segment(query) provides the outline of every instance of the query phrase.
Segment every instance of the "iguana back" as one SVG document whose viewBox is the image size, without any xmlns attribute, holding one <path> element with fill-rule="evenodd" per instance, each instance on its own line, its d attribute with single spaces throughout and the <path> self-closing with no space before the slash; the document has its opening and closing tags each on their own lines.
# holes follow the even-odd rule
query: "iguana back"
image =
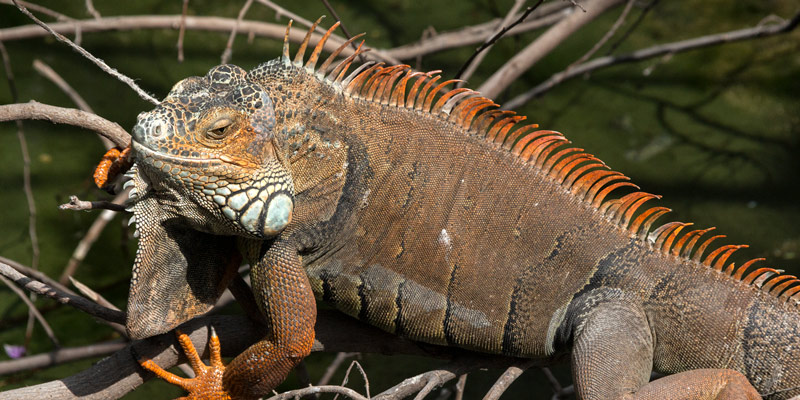
<svg viewBox="0 0 800 400">
<path fill-rule="evenodd" d="M 747 399 L 757 395 L 743 375 L 763 394 L 783 399 L 800 393 L 800 347 L 799 280 L 765 267 L 749 272 L 754 260 L 736 268 L 726 260 L 738 246 L 722 246 L 703 256 L 714 237 L 704 239 L 707 230 L 681 231 L 689 224 L 669 223 L 650 229 L 667 208 L 642 206 L 655 195 L 636 191 L 610 198 L 609 193 L 631 183 L 583 150 L 565 147 L 566 141 L 558 132 L 540 130 L 468 89 L 445 90 L 437 75 L 412 72 L 407 66 L 364 65 L 346 74 L 358 51 L 331 69 L 336 52 L 317 70 L 315 66 L 325 38 L 320 41 L 306 64 L 301 63 L 310 34 L 292 62 L 286 42 L 283 58 L 265 63 L 248 72 L 231 65 L 216 66 L 204 78 L 190 78 L 177 84 L 157 110 L 142 115 L 134 131 L 136 216 L 140 222 L 155 206 L 181 216 L 180 223 L 205 235 L 239 236 L 237 248 L 253 263 L 253 288 L 262 310 L 271 321 L 274 332 L 235 360 L 225 373 L 227 387 L 249 387 L 256 395 L 273 383 L 255 385 L 239 373 L 267 366 L 248 360 L 284 342 L 289 359 L 298 360 L 307 352 L 309 321 L 313 327 L 314 305 L 308 301 L 308 283 L 316 297 L 361 320 L 412 339 L 494 353 L 544 359 L 571 351 L 577 393 L 586 398 L 613 398 L 634 392 L 643 399 L 733 393 Z M 130 294 L 137 313 L 129 312 L 129 329 L 141 336 L 165 331 L 202 310 L 198 305 L 226 283 L 224 276 L 201 284 L 184 281 L 194 262 L 186 261 L 166 280 L 144 261 L 139 263 Z M 151 294 L 141 294 L 136 281 L 160 279 L 194 294 L 195 303 L 168 302 L 171 319 L 160 318 L 145 305 Z M 192 253 L 231 254 L 231 242 L 196 249 Z M 679 374 L 647 384 L 652 369 Z M 269 359 L 282 364 L 281 351 L 270 351 Z M 268 381 L 280 380 L 278 371 Z"/>
</svg>

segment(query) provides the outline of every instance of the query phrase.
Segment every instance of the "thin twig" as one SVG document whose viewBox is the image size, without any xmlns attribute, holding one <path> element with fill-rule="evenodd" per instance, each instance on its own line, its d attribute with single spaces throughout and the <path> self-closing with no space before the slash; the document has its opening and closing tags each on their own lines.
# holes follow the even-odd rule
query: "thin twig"
<svg viewBox="0 0 800 400">
<path fill-rule="evenodd" d="M 93 5 L 93 4 L 92 0 L 85 0 L 85 5 L 89 14 L 93 16 L 96 19 L 101 19 L 102 17 L 98 11 L 97 11 Z"/>
<path fill-rule="evenodd" d="M 120 309 L 106 299 L 101 295 L 86 285 L 74 278 L 75 277 L 70 276 L 69 279 L 72 285 L 82 294 L 91 300 L 100 305 L 108 308 L 113 310 L 120 311 Z"/>
<path fill-rule="evenodd" d="M 77 296 L 77 294 L 67 287 L 62 285 L 55 280 L 40 271 L 32 269 L 13 260 L 0 256 L 0 263 L 5 263 L 23 275 L 36 279 L 65 293 L 75 296 Z"/>
<path fill-rule="evenodd" d="M 314 23 L 280 6 L 269 0 L 256 0 L 260 3 L 275 11 L 276 13 L 276 19 L 283 15 L 284 15 L 301 25 L 311 29 Z M 391 56 L 387 55 L 384 51 L 373 49 L 371 55 L 382 61 L 392 64 L 400 64 L 399 60 Z M 327 30 L 319 26 L 314 30 L 322 35 Z M 344 27 L 343 22 L 340 25 L 348 40 L 351 37 Z M 341 22 L 335 11 L 330 8 L 329 9 L 336 20 Z M 354 51 L 358 47 L 354 44 L 350 43 Z M 360 55 L 359 57 L 363 63 L 365 55 Z M 350 55 L 342 53 L 342 56 Z M 340 43 L 344 43 L 343 39 Z"/>
<path fill-rule="evenodd" d="M 539 96 L 559 84 L 565 81 L 599 69 L 618 64 L 633 62 L 660 56 L 688 51 L 720 44 L 746 40 L 788 33 L 795 29 L 800 22 L 800 11 L 790 19 L 776 25 L 763 25 L 732 31 L 704 36 L 676 42 L 653 46 L 622 55 L 600 57 L 577 66 L 570 70 L 556 74 L 544 82 L 524 93 L 512 99 L 506 103 L 506 108 L 513 109 L 520 107 L 532 99 Z"/>
<path fill-rule="evenodd" d="M 106 17 L 100 20 L 92 19 L 53 23 L 48 26 L 53 31 L 62 33 L 70 33 L 77 29 L 86 32 L 119 31 L 149 29 L 173 29 L 180 25 L 181 15 L 148 15 L 146 16 L 132 16 Z M 229 33 L 237 21 L 229 18 L 190 16 L 185 17 L 186 29 L 193 30 Z M 286 24 L 276 24 L 245 20 L 241 23 L 239 32 L 244 34 L 260 36 L 283 40 L 286 29 Z M 49 35 L 49 31 L 44 31 L 37 25 L 27 25 L 0 29 L 0 41 L 18 40 Z M 383 50 L 372 49 L 367 58 L 394 64 L 400 64 L 399 60 Z M 346 41 L 340 36 L 333 34 L 325 44 L 324 48 L 328 53 L 335 50 Z M 298 29 L 291 29 L 289 40 L 294 43 L 300 43 L 304 38 L 306 33 Z M 350 47 L 339 54 L 343 57 L 351 55 L 354 51 Z"/>
<path fill-rule="evenodd" d="M 534 364 L 533 360 L 520 361 L 515 365 L 508 367 L 504 373 L 500 376 L 483 398 L 483 400 L 494 400 L 499 399 L 508 388 L 522 373 Z"/>
<path fill-rule="evenodd" d="M 442 32 L 430 37 L 425 36 L 415 42 L 388 49 L 382 49 L 384 53 L 401 60 L 415 59 L 420 56 L 460 47 L 474 45 L 482 43 L 502 26 L 502 21 L 499 17 L 487 22 L 446 32 Z M 530 15 L 528 20 L 516 26 L 507 32 L 505 36 L 517 35 L 552 25 L 560 21 L 569 15 L 574 13 L 574 9 L 567 2 L 546 2 Z"/>
<path fill-rule="evenodd" d="M 462 400 L 464 395 L 468 375 L 469 374 L 465 373 L 460 375 L 456 384 L 455 389 L 456 387 L 456 392 L 454 400 Z"/>
<path fill-rule="evenodd" d="M 328 384 L 335 373 L 345 360 L 348 358 L 358 355 L 360 353 L 354 352 L 339 352 L 334 359 L 329 365 L 323 375 L 318 382 L 316 386 L 323 386 Z"/>
<path fill-rule="evenodd" d="M 542 373 L 543 373 L 550 384 L 552 389 L 556 394 L 560 393 L 563 388 L 559 381 L 548 367 L 541 367 L 540 369 Z"/>
<path fill-rule="evenodd" d="M 567 67 L 567 70 L 586 61 L 596 53 L 616 32 L 624 22 L 633 5 L 636 0 L 628 0 L 620 15 L 611 27 L 597 43 L 586 53 Z"/>
<path fill-rule="evenodd" d="M 40 20 L 32 14 L 16 0 L 13 0 L 18 9 L 37 24 L 46 30 L 58 40 L 68 45 L 80 54 L 93 62 L 104 71 L 125 83 L 135 91 L 141 98 L 154 104 L 160 103 L 153 97 L 140 88 L 132 79 L 122 74 L 115 69 L 108 66 L 105 62 L 94 56 L 87 51 L 64 36 L 58 33 L 45 23 Z"/>
<path fill-rule="evenodd" d="M 651 9 L 652 10 L 659 0 L 652 0 L 647 4 L 645 5 L 642 11 L 634 21 L 617 40 L 610 45 L 608 51 L 607 49 L 606 55 L 609 55 L 613 53 L 629 36 L 640 24 L 644 19 Z"/>
<path fill-rule="evenodd" d="M 34 69 L 61 89 L 76 105 L 80 109 L 85 112 L 94 113 L 92 109 L 79 93 L 78 93 L 57 73 L 48 65 L 39 59 L 35 59 L 33 62 Z M 104 146 L 107 150 L 114 147 L 113 142 L 102 136 L 98 136 Z"/>
<path fill-rule="evenodd" d="M 112 202 L 104 201 L 87 201 L 81 200 L 76 196 L 72 195 L 68 203 L 63 204 L 58 207 L 62 210 L 81 211 L 86 211 L 90 210 L 101 209 L 113 212 L 121 212 L 125 211 L 125 206 L 122 204 L 127 196 L 121 197 L 123 195 L 118 195 Z"/>
<path fill-rule="evenodd" d="M 77 245 L 72 254 L 59 279 L 59 283 L 66 284 L 70 277 L 74 275 L 79 265 L 85 258 L 91 248 L 109 222 L 115 218 L 118 212 L 124 211 L 123 203 L 128 199 L 128 191 L 124 191 L 116 196 L 111 202 L 95 202 L 83 201 L 74 196 L 70 196 L 70 202 L 58 207 L 63 210 L 79 210 L 96 209 L 102 207 L 104 209 L 91 225 L 87 232 Z M 113 210 L 105 207 L 113 207 Z"/>
<path fill-rule="evenodd" d="M 94 344 L 85 346 L 68 348 L 61 348 L 51 352 L 33 355 L 13 360 L 9 360 L 0 362 L 0 375 L 16 373 L 30 370 L 50 367 L 88 358 L 104 356 L 112 353 L 126 347 L 125 341 L 115 340 L 107 342 Z"/>
<path fill-rule="evenodd" d="M 326 8 L 331 14 L 334 18 L 334 19 L 340 23 L 339 27 L 345 36 L 348 40 L 352 38 L 352 36 L 349 32 L 344 23 L 330 3 L 326 0 L 321 0 Z M 360 62 L 365 62 L 366 60 L 364 53 L 358 55 Z M 351 42 L 350 45 L 355 51 L 358 47 L 355 42 Z"/>
<path fill-rule="evenodd" d="M 462 68 L 463 72 L 457 78 L 462 80 L 456 83 L 456 87 L 463 87 L 471 77 L 488 54 L 490 52 L 492 45 L 476 55 L 467 65 L 466 62 Z M 502 29 L 510 24 L 513 18 L 519 10 L 526 2 L 528 0 L 515 0 L 514 3 L 502 21 L 498 29 L 493 32 L 491 36 L 487 37 L 487 41 L 492 36 L 496 35 Z"/>
<path fill-rule="evenodd" d="M 0 121 L 9 121 L 23 119 L 47 120 L 53 123 L 66 124 L 93 130 L 112 141 L 114 145 L 122 148 L 126 147 L 130 144 L 131 136 L 117 124 L 94 114 L 89 113 L 76 109 L 59 107 L 40 103 L 33 101 L 26 103 L 0 105 Z"/>
<path fill-rule="evenodd" d="M 221 57 L 221 64 L 226 64 L 229 62 L 232 55 L 232 47 L 240 25 L 246 13 L 249 9 L 253 2 L 253 0 L 247 0 L 241 9 L 237 17 L 236 22 L 233 28 L 230 33 L 225 49 Z"/>
<path fill-rule="evenodd" d="M 324 393 L 334 393 L 338 395 L 340 394 L 356 400 L 368 400 L 369 398 L 364 396 L 353 390 L 345 387 L 337 386 L 313 386 L 300 389 L 292 390 L 267 398 L 266 400 L 279 400 L 298 399 L 307 396 Z"/>
<path fill-rule="evenodd" d="M 526 8 L 525 12 L 515 21 L 507 26 L 507 20 L 516 13 L 516 9 L 521 6 L 524 0 L 518 0 L 515 5 L 503 21 L 500 29 L 480 45 L 454 76 L 454 79 L 461 79 L 462 75 L 467 71 L 480 54 L 489 48 L 495 43 L 506 33 L 515 26 L 521 23 L 537 8 L 544 2 L 540 0 L 534 5 Z M 471 75 L 471 71 L 467 76 Z"/>
<path fill-rule="evenodd" d="M 125 324 L 125 313 L 109 309 L 98 305 L 91 301 L 79 296 L 69 294 L 22 275 L 10 266 L 0 261 L 0 273 L 14 281 L 14 282 L 28 290 L 54 299 L 60 303 L 70 305 L 93 316 L 102 320 L 114 323 L 121 324 Z"/>
<path fill-rule="evenodd" d="M 596 0 L 589 3 L 588 12 L 575 12 L 563 19 L 539 36 L 521 51 L 510 59 L 476 90 L 488 98 L 495 98 L 525 72 L 541 59 L 552 52 L 560 44 L 570 37 L 578 30 L 599 16 L 609 8 L 618 4 L 621 0 Z"/>
<path fill-rule="evenodd" d="M 39 262 L 40 252 L 39 241 L 36 226 L 37 213 L 34 196 L 31 184 L 31 180 L 30 157 L 26 137 L 24 131 L 24 126 L 21 120 L 16 120 L 17 132 L 17 136 L 23 161 L 23 188 L 26 198 L 29 213 L 28 230 L 32 248 L 32 253 L 31 268 L 37 271 Z M 11 93 L 13 102 L 17 103 L 19 97 L 9 56 L 4 45 L 0 41 L 0 50 L 8 83 Z M 34 318 L 37 318 L 38 311 L 32 304 L 36 299 L 35 294 L 29 294 L 28 303 L 30 304 L 26 328 L 25 341 L 25 347 L 27 348 L 32 336 L 34 324 Z M 55 339 L 55 335 L 50 337 L 58 347 L 58 343 Z M 44 328 L 50 335 L 49 325 Z M 40 322 L 44 321 L 43 317 Z"/>
<path fill-rule="evenodd" d="M 181 63 L 184 61 L 184 51 L 183 46 L 186 27 L 186 17 L 188 10 L 188 4 L 189 0 L 183 0 L 179 31 L 178 39 L 177 43 L 178 55 L 178 62 Z"/>
<path fill-rule="evenodd" d="M 20 4 L 33 11 L 41 13 L 53 18 L 59 21 L 74 21 L 75 19 L 66 15 L 42 6 L 24 1 L 20 0 L 17 0 L 19 4 Z M 0 4 L 14 5 L 14 2 L 11 0 L 0 0 Z"/>
<path fill-rule="evenodd" d="M 23 291 L 4 276 L 0 275 L 0 281 L 11 289 L 27 306 L 30 312 L 43 328 L 53 344 L 57 349 L 61 346 L 53 330 L 43 316 L 38 310 L 33 302 L 28 297 L 24 291 Z"/>
</svg>

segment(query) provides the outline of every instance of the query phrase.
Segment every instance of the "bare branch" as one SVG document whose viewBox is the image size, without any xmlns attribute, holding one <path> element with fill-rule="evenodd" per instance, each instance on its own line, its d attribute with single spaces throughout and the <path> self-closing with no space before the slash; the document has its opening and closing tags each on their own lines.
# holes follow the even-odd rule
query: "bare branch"
<svg viewBox="0 0 800 400">
<path fill-rule="evenodd" d="M 459 376 L 456 386 L 456 392 L 455 399 L 453 400 L 462 400 L 463 398 L 466 385 L 467 377 L 468 379 L 468 373 L 467 375 L 466 373 Z"/>
<path fill-rule="evenodd" d="M 384 54 L 388 55 L 401 60 L 412 59 L 424 55 L 455 48 L 481 43 L 501 26 L 502 22 L 499 18 L 489 22 L 449 32 L 444 32 L 429 38 L 425 38 L 410 44 L 384 50 Z M 566 2 L 545 3 L 539 10 L 549 5 L 563 5 L 555 13 L 545 14 L 540 17 L 524 22 L 508 31 L 506 35 L 511 36 L 552 25 L 563 19 L 568 15 L 572 14 L 573 10 Z M 535 16 L 538 12 L 534 12 L 531 16 Z M 0 39 L 2 39 L 2 31 L 0 31 Z"/>
<path fill-rule="evenodd" d="M 16 120 L 17 136 L 23 161 L 23 190 L 25 194 L 29 213 L 28 224 L 28 231 L 32 249 L 31 267 L 35 270 L 38 269 L 40 254 L 40 249 L 38 236 L 36 226 L 37 212 L 33 192 L 31 185 L 31 178 L 30 157 L 23 124 L 21 120 Z M 36 299 L 35 294 L 29 294 L 30 298 L 26 298 L 29 309 L 25 340 L 26 349 L 31 339 L 34 325 L 34 319 L 38 318 L 53 343 L 58 347 L 58 342 L 49 326 L 33 304 Z M 18 94 L 9 56 L 4 45 L 0 41 L 0 56 L 2 56 L 4 68 L 11 93 L 13 102 L 18 102 Z"/>
<path fill-rule="evenodd" d="M 640 24 L 644 19 L 648 13 L 652 10 L 659 1 L 660 0 L 652 0 L 644 6 L 641 12 L 636 19 L 623 33 L 619 38 L 610 45 L 608 51 L 607 49 L 606 55 L 612 54 L 629 36 Z"/>
<path fill-rule="evenodd" d="M 353 357 L 361 354 L 357 352 L 339 352 L 334 359 L 330 364 L 318 382 L 316 386 L 323 386 L 328 384 L 335 373 L 342 364 L 347 358 Z"/>
<path fill-rule="evenodd" d="M 92 0 L 85 0 L 85 5 L 87 9 L 87 12 L 91 15 L 96 19 L 98 19 L 102 18 L 102 17 L 98 11 L 97 11 L 93 5 L 93 4 Z"/>
<path fill-rule="evenodd" d="M 36 279 L 54 288 L 70 295 L 77 296 L 77 294 L 67 287 L 62 285 L 55 280 L 49 277 L 40 271 L 31 269 L 31 268 L 23 265 L 13 260 L 0 256 L 0 263 L 4 263 L 23 275 Z"/>
<path fill-rule="evenodd" d="M 112 310 L 98 305 L 82 297 L 64 292 L 34 280 L 21 274 L 4 262 L 0 262 L 0 274 L 12 280 L 17 284 L 32 292 L 46 296 L 54 299 L 60 303 L 70 305 L 95 317 L 105 321 L 121 324 L 125 323 L 125 314 L 119 311 Z"/>
<path fill-rule="evenodd" d="M 64 36 L 56 32 L 49 26 L 30 13 L 26 8 L 17 2 L 17 0 L 13 0 L 18 9 L 22 12 L 37 24 L 46 30 L 58 40 L 68 45 L 83 56 L 93 62 L 105 72 L 113 76 L 133 89 L 141 98 L 154 104 L 158 104 L 158 101 L 139 87 L 132 79 L 120 73 L 115 69 L 108 66 L 105 62 L 94 56 L 87 51 Z"/>
<path fill-rule="evenodd" d="M 188 10 L 188 0 L 183 0 L 182 5 L 182 10 L 180 22 L 179 32 L 177 44 L 178 54 L 178 62 L 181 63 L 184 61 L 184 51 L 183 46 L 186 27 L 186 17 Z"/>
<path fill-rule="evenodd" d="M 54 332 L 44 317 L 38 310 L 35 305 L 22 290 L 21 290 L 4 276 L 0 275 L 0 281 L 10 288 L 27 306 L 30 312 L 41 325 L 53 344 L 57 348 L 61 346 Z"/>
<path fill-rule="evenodd" d="M 123 147 L 127 147 L 131 138 L 129 134 L 116 123 L 107 120 L 97 115 L 75 109 L 59 107 L 40 103 L 33 101 L 26 103 L 0 105 L 0 121 L 9 121 L 26 119 L 45 120 L 55 123 L 72 125 L 92 130 L 111 140 L 116 146 Z"/>
<path fill-rule="evenodd" d="M 70 275 L 69 279 L 72 285 L 75 287 L 85 296 L 96 303 L 102 306 L 113 310 L 120 311 L 120 309 L 106 299 L 101 295 L 86 285 L 82 283 Z"/>
<path fill-rule="evenodd" d="M 39 59 L 35 59 L 33 62 L 33 68 L 43 76 L 52 82 L 68 96 L 76 105 L 80 109 L 85 112 L 94 113 L 94 112 L 85 100 L 57 73 L 48 65 Z"/>
<path fill-rule="evenodd" d="M 546 81 L 526 92 L 512 99 L 506 103 L 506 108 L 511 109 L 517 108 L 534 98 L 551 89 L 558 84 L 569 79 L 603 68 L 613 65 L 624 63 L 634 62 L 667 54 L 673 54 L 720 44 L 746 40 L 788 33 L 795 29 L 800 21 L 800 11 L 790 19 L 778 24 L 768 25 L 763 25 L 690 39 L 646 48 L 622 55 L 601 57 L 577 66 L 570 70 L 554 75 Z"/>
<path fill-rule="evenodd" d="M 70 196 L 70 202 L 59 207 L 61 210 L 81 210 L 102 208 L 106 208 L 94 221 L 87 232 L 77 245 L 58 281 L 65 285 L 69 279 L 75 272 L 80 264 L 88 253 L 92 246 L 109 222 L 116 216 L 118 212 L 124 211 L 123 203 L 128 199 L 128 190 L 119 194 L 110 202 L 95 202 L 81 201 L 75 196 Z"/>
<path fill-rule="evenodd" d="M 73 102 L 83 111 L 91 113 L 95 113 L 94 112 L 85 100 L 66 81 L 47 64 L 36 58 L 33 63 L 34 69 L 61 89 L 64 93 L 68 95 Z M 107 150 L 114 147 L 113 142 L 102 136 L 98 136 L 104 146 Z"/>
<path fill-rule="evenodd" d="M 507 62 L 478 88 L 478 92 L 489 98 L 495 98 L 523 73 L 554 49 L 571 35 L 586 24 L 599 16 L 609 8 L 621 2 L 623 0 L 594 0 L 587 5 L 588 12 L 576 12 L 565 18 L 537 38 Z"/>
<path fill-rule="evenodd" d="M 229 62 L 232 55 L 232 47 L 235 39 L 240 25 L 245 15 L 249 9 L 253 2 L 253 0 L 247 0 L 243 6 L 240 10 L 233 28 L 230 33 L 225 49 L 221 57 L 221 64 L 226 64 Z"/>
<path fill-rule="evenodd" d="M 135 361 L 138 355 L 152 359 L 161 367 L 168 368 L 186 361 L 173 334 L 169 333 L 151 338 L 134 342 L 116 353 L 74 376 L 34 386 L 3 392 L 3 399 L 57 398 L 72 399 L 77 397 L 97 399 L 118 398 L 142 384 L 144 380 L 151 378 L 152 374 L 144 372 Z M 465 354 L 463 350 L 426 345 L 418 345 L 330 310 L 320 310 L 315 328 L 316 338 L 312 351 L 345 351 L 362 350 L 366 352 L 389 354 L 407 354 L 440 357 L 453 357 L 460 354 Z M 222 343 L 223 356 L 236 356 L 250 345 L 263 337 L 264 331 L 261 326 L 241 316 L 205 316 L 190 321 L 180 327 L 182 331 L 189 334 L 196 348 L 207 354 L 208 325 L 214 326 Z M 467 353 L 470 357 L 464 357 L 456 364 L 468 370 L 484 367 L 506 367 L 514 363 L 515 359 L 504 357 Z M 445 380 L 446 371 L 440 380 Z"/>
<path fill-rule="evenodd" d="M 324 393 L 332 393 L 349 397 L 349 398 L 359 400 L 367 400 L 368 398 L 351 389 L 340 386 L 311 386 L 301 389 L 291 390 L 268 398 L 267 400 L 283 400 L 301 398 L 305 396 L 316 395 Z"/>
<path fill-rule="evenodd" d="M 339 27 L 345 36 L 348 40 L 352 38 L 352 36 L 347 29 L 344 23 L 331 5 L 327 0 L 322 0 L 323 3 L 327 10 L 331 13 L 335 20 L 340 23 Z M 358 57 L 362 63 L 366 61 L 364 53 L 360 53 Z M 351 42 L 350 45 L 354 50 L 358 47 L 355 42 Z M 400 64 L 399 60 L 395 60 L 394 64 Z"/>
<path fill-rule="evenodd" d="M 463 78 L 466 79 L 471 75 L 474 70 L 469 68 L 478 63 L 473 64 L 474 61 L 478 60 L 477 57 L 483 58 L 482 54 L 485 55 L 484 50 L 487 50 L 506 33 L 515 26 L 520 24 L 522 22 L 537 8 L 542 4 L 543 0 L 539 0 L 535 5 L 526 8 L 525 12 L 513 22 L 509 24 L 507 20 L 516 13 L 516 10 L 521 6 L 524 1 L 517 1 L 511 11 L 502 22 L 502 28 L 497 31 L 480 46 L 475 51 L 455 75 L 453 79 L 461 79 L 463 74 L 465 76 L 465 71 L 470 70 L 468 74 Z"/>
<path fill-rule="evenodd" d="M 526 361 L 521 361 L 514 365 L 507 368 L 506 370 L 493 385 L 484 397 L 483 400 L 495 400 L 499 398 L 517 378 L 527 369 L 534 365 L 534 360 L 524 360 Z"/>
<path fill-rule="evenodd" d="M 17 0 L 17 3 L 35 12 L 38 12 L 48 16 L 54 18 L 59 21 L 71 21 L 75 20 L 74 18 L 67 16 L 63 14 L 42 6 L 24 1 L 20 0 Z M 10 0 L 0 0 L 0 4 L 14 5 L 14 1 Z"/>
<path fill-rule="evenodd" d="M 632 7 L 636 0 L 628 0 L 620 15 L 611 27 L 597 43 L 586 53 L 577 60 L 568 66 L 567 69 L 569 69 L 584 62 L 594 55 L 616 32 L 624 22 Z"/>
<path fill-rule="evenodd" d="M 83 32 L 121 31 L 145 29 L 175 29 L 180 26 L 181 15 L 161 16 L 151 16 L 107 17 L 97 20 L 93 19 L 53 23 L 48 27 L 58 33 L 69 33 L 78 28 Z M 211 17 L 185 16 L 185 29 L 230 33 L 236 23 L 235 19 Z M 241 22 L 238 32 L 246 34 L 283 40 L 286 26 L 281 24 L 275 24 L 246 20 Z M 0 29 L 0 41 L 18 40 L 48 35 L 36 26 L 29 25 L 17 27 Z M 372 49 L 367 58 L 396 64 L 400 62 L 385 51 Z M 325 51 L 332 52 L 346 41 L 338 35 L 331 35 L 324 47 Z M 290 32 L 289 40 L 294 43 L 300 43 L 304 38 L 306 31 L 294 28 Z M 341 56 L 350 56 L 354 51 L 349 48 L 342 51 Z M 318 40 L 322 35 L 317 35 L 312 41 Z"/>
<path fill-rule="evenodd" d="M 108 342 L 72 348 L 63 348 L 47 353 L 38 354 L 17 359 L 0 362 L 0 375 L 15 373 L 30 370 L 49 367 L 83 359 L 102 356 L 115 352 L 125 347 L 127 343 L 117 340 Z"/>
<path fill-rule="evenodd" d="M 104 201 L 87 201 L 81 200 L 76 196 L 70 196 L 70 201 L 59 206 L 59 209 L 63 210 L 82 211 L 101 209 L 114 212 L 121 212 L 125 211 L 125 207 L 123 204 L 127 198 L 127 194 L 119 194 L 112 202 Z M 112 214 L 106 218 L 111 218 L 116 214 Z"/>
</svg>

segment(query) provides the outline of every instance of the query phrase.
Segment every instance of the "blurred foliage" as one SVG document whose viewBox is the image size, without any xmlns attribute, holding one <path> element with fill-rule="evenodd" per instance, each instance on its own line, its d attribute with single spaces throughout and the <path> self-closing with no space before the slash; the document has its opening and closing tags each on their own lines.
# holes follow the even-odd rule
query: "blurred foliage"
<svg viewBox="0 0 800 400">
<path fill-rule="evenodd" d="M 556 129 L 618 171 L 626 173 L 645 190 L 665 196 L 661 203 L 676 210 L 670 218 L 695 222 L 697 227 L 717 226 L 734 243 L 749 243 L 752 247 L 740 253 L 736 262 L 765 255 L 773 266 L 800 274 L 800 208 L 797 185 L 800 169 L 800 30 L 787 35 L 724 45 L 609 68 L 563 84 L 518 111 L 546 129 Z M 90 173 L 104 150 L 92 132 L 28 120 L 23 126 L 30 150 L 32 186 L 35 195 L 42 271 L 57 278 L 98 213 L 58 211 L 57 206 L 74 194 L 86 200 L 110 198 L 92 186 Z M 87 100 L 96 113 L 129 129 L 139 113 L 152 107 L 126 87 L 51 37 L 6 42 L 22 103 L 29 100 L 73 108 L 68 97 L 31 68 L 35 58 L 48 63 Z M 176 60 L 177 29 L 84 33 L 82 46 L 137 81 L 146 90 L 162 98 L 176 81 L 190 75 L 201 75 L 217 64 L 228 34 L 186 31 L 185 62 Z M 341 1 L 331 2 L 351 32 L 366 32 L 369 45 L 384 49 L 418 40 L 427 27 L 442 32 L 504 16 L 512 0 L 476 0 L 453 2 L 423 2 L 407 0 Z M 787 17 L 798 10 L 793 0 L 748 0 L 737 2 L 686 0 L 658 3 L 614 53 L 620 54 L 649 46 L 756 25 L 770 15 Z M 28 265 L 31 261 L 27 206 L 22 187 L 22 161 L 14 123 L 0 124 L 0 208 L 0 254 Z M 124 308 L 134 245 L 124 217 L 116 217 L 96 243 L 75 276 L 117 305 Z M 606 31 L 622 10 L 618 7 L 578 32 L 519 79 L 497 101 L 502 103 L 560 71 L 587 51 Z M 77 346 L 117 337 L 111 330 L 80 313 L 41 297 L 37 302 L 65 346 Z M 374 394 L 440 362 L 410 357 L 367 356 L 362 357 Z M 25 305 L 6 289 L 0 287 L 0 343 L 23 344 L 27 315 Z M 231 61 L 248 69 L 279 54 L 279 40 L 238 36 Z M 181 14 L 181 0 L 96 3 L 101 15 Z M 502 39 L 493 49 L 469 84 L 475 87 L 542 31 Z M 64 377 L 89 366 L 90 360 L 1 378 L 0 390 Z M 469 46 L 422 57 L 422 70 L 443 69 L 445 77 L 454 74 L 475 49 Z M 532 392 L 548 398 L 550 390 L 542 374 L 532 369 L 511 387 L 508 398 L 529 397 Z M 189 14 L 235 18 L 243 2 L 192 1 Z M 468 399 L 482 396 L 500 371 L 483 371 L 470 374 Z M 300 0 L 280 4 L 310 20 L 327 12 L 319 0 Z M 161 382 L 150 382 L 127 397 L 133 398 L 178 396 L 179 391 Z M 81 2 L 37 1 L 74 18 L 91 18 Z M 0 4 L 0 29 L 31 23 L 11 6 Z M 38 324 L 29 347 L 30 355 L 53 349 Z M 319 354 L 308 358 L 312 379 L 317 380 L 333 355 Z M 255 3 L 247 14 L 248 20 L 275 21 L 275 12 Z M 612 43 L 638 18 L 646 1 L 637 4 Z M 4 78 L 0 82 L 0 104 L 13 102 Z M 557 370 L 564 383 L 569 382 L 569 370 L 563 367 Z M 351 387 L 361 390 L 359 378 L 353 376 Z M 292 379 L 281 388 L 297 387 Z"/>
</svg>

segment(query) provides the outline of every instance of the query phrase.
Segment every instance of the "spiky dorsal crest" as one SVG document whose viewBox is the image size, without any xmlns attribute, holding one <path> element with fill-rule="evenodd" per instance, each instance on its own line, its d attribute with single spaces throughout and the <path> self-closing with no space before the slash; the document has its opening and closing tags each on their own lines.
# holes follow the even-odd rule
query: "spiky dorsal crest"
<svg viewBox="0 0 800 400">
<path fill-rule="evenodd" d="M 648 243 L 663 254 L 691 260 L 714 269 L 744 283 L 758 288 L 794 305 L 800 304 L 800 279 L 771 268 L 750 268 L 764 258 L 751 259 L 737 268 L 734 263 L 726 264 L 729 257 L 737 250 L 747 245 L 724 245 L 703 256 L 710 244 L 725 235 L 715 235 L 707 238 L 695 249 L 700 238 L 715 228 L 692 230 L 681 235 L 682 230 L 692 223 L 669 222 L 650 230 L 656 220 L 671 210 L 656 206 L 639 210 L 643 204 L 660 196 L 643 192 L 624 175 L 611 170 L 600 160 L 578 148 L 562 147 L 570 142 L 558 131 L 536 130 L 537 124 L 520 124 L 526 118 L 511 111 L 500 110 L 498 105 L 473 90 L 462 88 L 445 91 L 445 87 L 460 80 L 448 80 L 439 83 L 441 71 L 415 72 L 407 65 L 386 66 L 372 61 L 364 63 L 346 75 L 356 56 L 365 52 L 362 41 L 354 52 L 328 71 L 333 60 L 361 34 L 348 40 L 332 53 L 318 70 L 315 65 L 325 43 L 340 23 L 335 23 L 319 40 L 306 64 L 302 63 L 305 50 L 321 17 L 312 25 L 292 62 L 290 58 L 288 35 L 291 21 L 287 27 L 282 59 L 315 74 L 328 83 L 338 87 L 350 97 L 396 107 L 424 112 L 452 123 L 470 134 L 483 137 L 489 142 L 513 154 L 593 207 L 632 236 Z M 618 198 L 606 199 L 616 189 L 628 186 L 637 190 Z"/>
</svg>

